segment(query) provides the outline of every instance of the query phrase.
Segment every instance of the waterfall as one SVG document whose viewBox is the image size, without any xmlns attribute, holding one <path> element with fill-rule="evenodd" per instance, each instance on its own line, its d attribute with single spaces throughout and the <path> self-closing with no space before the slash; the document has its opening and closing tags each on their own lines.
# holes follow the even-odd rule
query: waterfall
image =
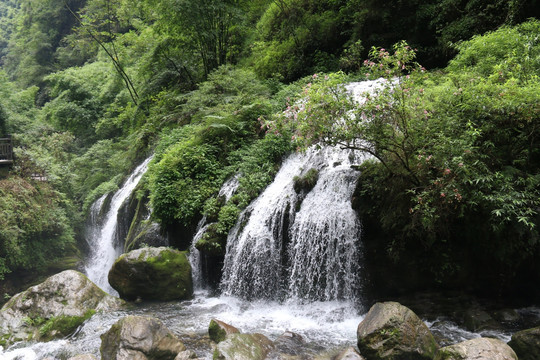
<svg viewBox="0 0 540 360">
<path fill-rule="evenodd" d="M 153 157 L 150 157 L 137 167 L 128 178 L 123 185 L 113 196 L 110 202 L 110 206 L 102 222 L 99 221 L 99 214 L 103 205 L 106 195 L 97 200 L 91 207 L 89 237 L 88 241 L 91 250 L 87 264 L 84 271 L 90 279 L 105 291 L 110 294 L 116 294 L 115 290 L 108 284 L 108 273 L 115 260 L 122 252 L 122 247 L 116 244 L 117 218 L 119 210 L 123 203 L 130 195 L 147 169 L 148 164 Z"/>
<path fill-rule="evenodd" d="M 245 298 L 269 298 L 273 299 L 294 298 L 318 300 L 353 299 L 358 288 L 360 223 L 352 208 L 351 199 L 359 173 L 350 167 L 359 160 L 353 151 L 331 148 L 325 148 L 321 150 L 311 149 L 303 154 L 293 154 L 286 159 L 272 184 L 241 214 L 238 221 L 228 236 L 221 288 L 226 295 L 233 295 Z M 319 178 L 314 188 L 306 195 L 294 190 L 294 177 L 303 175 L 311 169 L 318 170 Z"/>
<path fill-rule="evenodd" d="M 274 181 L 241 215 L 228 237 L 221 288 L 225 295 L 234 295 L 249 299 L 256 298 L 311 300 L 322 300 L 327 301 L 339 299 L 356 300 L 360 291 L 361 224 L 352 206 L 351 201 L 359 174 L 352 166 L 363 161 L 359 154 L 349 150 L 325 147 L 319 150 L 311 148 L 304 154 L 293 154 L 283 164 Z M 380 90 L 386 79 L 349 83 L 346 88 L 358 104 L 364 102 L 367 94 Z M 318 183 L 306 194 L 294 190 L 294 176 L 304 176 L 311 168 L 318 171 Z"/>
<path fill-rule="evenodd" d="M 351 299 L 355 297 L 359 285 L 358 281 L 360 248 L 359 237 L 361 229 L 359 220 L 351 205 L 351 200 L 358 177 L 358 171 L 351 168 L 350 157 L 357 161 L 353 153 L 334 149 L 325 148 L 320 156 L 324 161 L 317 183 L 303 201 L 290 230 L 291 242 L 288 249 L 288 257 L 291 261 L 288 277 L 289 295 L 295 298 L 319 300 L 333 300 L 337 298 Z"/>
<path fill-rule="evenodd" d="M 190 247 L 189 260 L 192 267 L 192 276 L 194 289 L 202 289 L 204 285 L 203 283 L 202 266 L 200 251 L 195 246 L 196 244 L 206 232 L 210 223 L 207 223 L 207 219 L 205 215 L 199 222 L 196 229 L 195 236 L 194 236 Z M 218 194 L 218 197 L 223 197 L 225 204 L 232 197 L 238 188 L 239 184 L 239 180 L 238 176 L 233 176 L 223 184 Z"/>
</svg>

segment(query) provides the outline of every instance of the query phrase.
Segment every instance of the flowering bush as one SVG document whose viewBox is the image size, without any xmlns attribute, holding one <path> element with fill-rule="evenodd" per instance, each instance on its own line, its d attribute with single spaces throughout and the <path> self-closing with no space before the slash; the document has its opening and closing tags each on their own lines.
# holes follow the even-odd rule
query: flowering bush
<svg viewBox="0 0 540 360">
<path fill-rule="evenodd" d="M 457 271 L 456 257 L 465 247 L 477 252 L 479 257 L 485 256 L 488 246 L 503 267 L 511 258 L 514 266 L 535 252 L 540 253 L 537 229 L 540 205 L 540 158 L 538 129 L 540 110 L 537 99 L 540 88 L 538 74 L 530 73 L 514 77 L 502 68 L 509 62 L 532 72 L 531 57 L 538 52 L 538 41 L 533 37 L 538 21 L 521 26 L 518 30 L 503 29 L 459 46 L 463 54 L 444 72 L 426 73 L 424 68 L 415 62 L 415 51 L 403 41 L 395 45 L 392 50 L 372 48 L 369 59 L 363 62 L 362 74 L 369 79 L 378 79 L 373 91 L 363 94 L 362 100 L 354 100 L 347 90 L 346 78 L 342 73 L 313 75 L 312 80 L 304 89 L 304 99 L 290 106 L 280 118 L 268 124 L 270 131 L 290 131 L 298 147 L 303 148 L 315 144 L 328 144 L 354 149 L 371 154 L 375 160 L 364 162 L 357 195 L 361 199 L 359 207 L 363 216 L 373 218 L 390 237 L 387 249 L 397 255 L 409 244 L 419 244 L 433 256 L 437 273 Z M 477 53 L 475 48 L 487 44 L 492 48 L 501 38 L 508 42 L 512 40 L 500 33 L 507 31 L 522 34 L 513 40 L 529 45 L 512 44 L 509 48 L 520 49 L 497 60 L 491 59 L 484 66 L 480 58 L 470 65 L 464 60 Z"/>
</svg>

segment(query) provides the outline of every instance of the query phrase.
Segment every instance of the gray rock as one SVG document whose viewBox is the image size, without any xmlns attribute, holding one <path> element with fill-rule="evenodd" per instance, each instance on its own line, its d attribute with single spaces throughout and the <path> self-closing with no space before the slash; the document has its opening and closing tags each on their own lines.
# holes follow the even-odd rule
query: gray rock
<svg viewBox="0 0 540 360">
<path fill-rule="evenodd" d="M 362 355 L 368 360 L 397 359 L 419 360 L 424 359 L 432 359 L 438 349 L 438 345 L 433 336 L 427 327 L 412 310 L 396 302 L 387 302 L 383 303 L 376 303 L 369 311 L 364 319 L 359 325 L 357 330 L 358 340 L 358 347 Z"/>
<path fill-rule="evenodd" d="M 540 359 L 540 326 L 535 328 L 529 329 L 517 332 L 512 335 L 512 339 L 508 344 L 515 352 L 518 356 L 520 360 L 536 360 Z"/>
<path fill-rule="evenodd" d="M 129 300 L 143 299 L 152 300 L 161 300 L 165 301 L 177 299 L 190 299 L 193 292 L 191 274 L 191 268 L 185 252 L 163 247 L 157 248 L 144 248 L 132 251 L 121 256 L 114 263 L 108 275 L 109 282 L 114 289 L 118 291 L 120 297 Z"/>
<path fill-rule="evenodd" d="M 102 360 L 174 360 L 180 352 L 185 351 L 185 347 L 181 341 L 157 319 L 149 317 L 135 316 L 127 316 L 118 321 L 105 333 L 101 337 L 102 343 L 100 348 Z"/>
<path fill-rule="evenodd" d="M 274 347 L 273 343 L 265 336 L 261 334 L 232 334 L 227 337 L 227 339 L 219 343 L 216 348 L 214 354 L 214 359 L 219 360 L 261 360 L 265 359 L 267 355 Z"/>
<path fill-rule="evenodd" d="M 437 353 L 434 360 L 517 360 L 518 358 L 514 351 L 507 344 L 500 340 L 488 338 L 474 338 L 476 339 L 469 340 L 449 346 L 441 348 Z"/>
<path fill-rule="evenodd" d="M 521 317 L 520 316 L 518 312 L 514 309 L 500 309 L 502 310 L 495 311 L 493 314 L 493 318 L 497 320 L 498 321 L 508 323 L 514 323 L 519 321 Z"/>
<path fill-rule="evenodd" d="M 487 329 L 493 329 L 498 327 L 497 323 L 486 311 L 476 308 L 466 310 L 464 317 L 464 324 L 466 328 L 470 331 L 476 332 Z"/>
<path fill-rule="evenodd" d="M 83 274 L 73 270 L 68 270 L 47 278 L 43 283 L 31 287 L 23 292 L 16 295 L 0 309 L 0 331 L 1 345 L 6 345 L 20 340 L 32 338 L 41 341 L 48 341 L 55 338 L 67 336 L 77 329 L 82 323 L 97 311 L 118 309 L 125 305 L 123 301 L 107 294 L 92 282 Z"/>
<path fill-rule="evenodd" d="M 334 360 L 365 360 L 353 347 L 349 347 L 340 353 Z"/>
<path fill-rule="evenodd" d="M 276 351 L 282 354 L 295 355 L 299 355 L 303 352 L 303 348 L 305 344 L 305 342 L 302 336 L 293 332 L 287 331 L 275 340 Z"/>
<path fill-rule="evenodd" d="M 225 323 L 216 319 L 212 319 L 209 325 L 208 333 L 211 340 L 218 343 L 226 339 L 228 335 L 236 333 L 240 333 L 240 331 L 235 327 Z"/>
<path fill-rule="evenodd" d="M 285 331 L 282 335 L 278 337 L 274 343 L 274 347 L 268 355 L 268 359 L 273 360 L 284 360 L 301 359 L 308 358 L 306 353 L 305 342 L 302 336 L 296 333 L 289 331 Z"/>
</svg>

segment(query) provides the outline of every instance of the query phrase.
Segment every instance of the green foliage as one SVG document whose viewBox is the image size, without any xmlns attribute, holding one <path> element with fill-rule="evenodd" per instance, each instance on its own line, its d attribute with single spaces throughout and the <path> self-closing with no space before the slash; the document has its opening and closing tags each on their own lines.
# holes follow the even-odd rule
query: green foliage
<svg viewBox="0 0 540 360">
<path fill-rule="evenodd" d="M 49 318 L 39 329 L 39 336 L 40 340 L 45 341 L 49 341 L 55 338 L 68 336 L 72 333 L 85 321 L 94 315 L 96 311 L 92 309 L 86 312 L 83 316 L 75 316 L 63 315 Z M 34 326 L 38 326 L 42 323 L 35 323 Z"/>
<path fill-rule="evenodd" d="M 185 139 L 170 147 L 160 160 L 152 167 L 150 175 L 150 183 L 152 206 L 155 216 L 167 226 L 178 222 L 189 226 L 199 213 L 205 200 L 218 190 L 216 182 L 218 174 L 217 150 L 210 145 L 198 143 L 194 137 Z"/>
<path fill-rule="evenodd" d="M 218 1 L 214 0 L 205 2 L 185 0 L 181 1 L 161 0 L 146 0 L 147 5 L 155 10 L 156 23 L 161 32 L 169 38 L 175 52 L 181 53 L 180 58 L 184 59 L 195 58 L 198 65 L 205 77 L 213 70 L 219 66 L 234 61 L 238 54 L 238 49 L 246 31 L 242 24 L 245 18 L 243 6 L 249 6 L 249 2 L 243 1 Z"/>
<path fill-rule="evenodd" d="M 71 131 L 76 137 L 87 139 L 91 141 L 95 139 L 95 124 L 102 115 L 104 106 L 106 102 L 100 99 L 104 93 L 102 86 L 107 83 L 108 78 L 111 76 L 109 69 L 103 71 L 104 64 L 98 63 L 94 63 L 83 68 L 71 68 L 63 72 L 59 72 L 51 75 L 46 78 L 50 85 L 50 95 L 53 99 L 46 104 L 43 111 L 46 121 L 50 122 L 59 129 Z"/>
<path fill-rule="evenodd" d="M 338 65 L 336 54 L 341 51 L 341 47 L 347 40 L 339 29 L 349 26 L 340 15 L 339 9 L 346 1 L 340 1 L 281 0 L 272 2 L 257 24 L 258 39 L 254 44 L 252 50 L 252 60 L 254 68 L 258 75 L 267 78 L 278 74 L 286 81 L 291 81 L 310 73 L 337 69 Z"/>
<path fill-rule="evenodd" d="M 485 249 L 488 245 L 498 265 L 508 267 L 510 261 L 514 269 L 538 251 L 539 191 L 538 123 L 540 112 L 536 99 L 540 86 L 536 61 L 538 48 L 538 21 L 532 21 L 513 28 L 503 28 L 460 45 L 460 53 L 444 74 L 426 74 L 414 60 L 414 51 L 404 43 L 396 44 L 393 50 L 373 49 L 364 64 L 367 76 L 384 76 L 373 93 L 365 94 L 362 103 L 355 103 L 344 90 L 342 74 L 319 75 L 303 90 L 306 97 L 300 105 L 291 107 L 282 117 L 268 123 L 271 131 L 281 132 L 285 129 L 292 131 L 297 144 L 303 148 L 319 142 L 357 149 L 371 154 L 376 160 L 364 162 L 358 190 L 360 211 L 364 218 L 377 223 L 388 237 L 387 249 L 392 256 L 398 257 L 411 247 L 420 245 L 429 252 L 431 270 L 442 278 L 460 269 L 455 256 L 466 248 L 480 258 L 486 258 Z M 471 230 L 455 234 L 457 228 Z M 483 50 L 487 48 L 500 48 L 493 52 Z"/>
<path fill-rule="evenodd" d="M 293 179 L 293 186 L 296 192 L 298 193 L 302 191 L 305 191 L 309 192 L 316 184 L 318 180 L 319 173 L 316 168 L 310 168 L 304 175 L 300 176 L 295 176 Z"/>
<path fill-rule="evenodd" d="M 459 54 L 449 63 L 448 70 L 454 73 L 464 70 L 471 72 L 483 77 L 490 77 L 495 83 L 501 83 L 513 79 L 523 82 L 535 79 L 540 72 L 540 51 L 538 35 L 540 31 L 540 21 L 530 21 L 514 27 L 505 27 L 497 31 L 481 36 L 475 36 L 471 40 L 458 45 Z"/>
<path fill-rule="evenodd" d="M 3 215 L 0 220 L 0 278 L 12 271 L 21 269 L 32 270 L 41 270 L 46 266 L 52 264 L 70 250 L 74 242 L 74 235 L 70 225 L 70 220 L 66 213 L 64 201 L 60 195 L 52 189 L 49 184 L 37 182 L 31 183 L 19 177 L 13 176 L 8 179 L 0 180 L 0 210 Z"/>
<path fill-rule="evenodd" d="M 64 1 L 58 0 L 22 0 L 20 4 L 20 8 L 14 20 L 14 30 L 9 40 L 5 64 L 5 68 L 12 78 L 24 86 L 40 84 L 44 76 L 54 69 L 53 55 L 63 37 L 69 33 L 75 21 L 65 6 Z M 68 0 L 69 6 L 76 10 L 82 5 L 82 0 Z"/>
</svg>

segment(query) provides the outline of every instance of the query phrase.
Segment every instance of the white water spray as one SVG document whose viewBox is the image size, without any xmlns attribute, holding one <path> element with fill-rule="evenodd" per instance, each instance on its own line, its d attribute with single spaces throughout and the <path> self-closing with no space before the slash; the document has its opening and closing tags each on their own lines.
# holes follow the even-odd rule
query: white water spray
<svg viewBox="0 0 540 360">
<path fill-rule="evenodd" d="M 239 220 L 228 236 L 221 287 L 225 295 L 234 295 L 249 299 L 283 299 L 316 300 L 357 299 L 360 287 L 361 265 L 361 224 L 351 204 L 353 194 L 359 174 L 353 167 L 363 161 L 359 154 L 349 150 L 326 147 L 320 150 L 310 149 L 304 154 L 293 154 L 283 164 L 274 181 L 240 216 Z M 347 84 L 346 89 L 358 103 L 364 102 L 368 93 L 373 93 L 382 87 L 385 79 Z M 294 177 L 304 175 L 310 169 L 316 169 L 319 176 L 316 186 L 306 195 L 297 193 L 294 189 Z"/>
<path fill-rule="evenodd" d="M 353 299 L 358 289 L 360 223 L 351 205 L 351 199 L 359 172 L 350 167 L 358 161 L 352 151 L 333 148 L 325 148 L 321 150 L 311 149 L 304 154 L 293 154 L 283 164 L 274 181 L 243 213 L 229 235 L 221 286 L 225 294 L 249 298 L 261 298 L 276 299 L 291 298 L 317 300 Z M 311 169 L 316 169 L 320 175 L 317 184 L 302 201 L 301 197 L 294 189 L 294 177 L 303 175 Z"/>
<path fill-rule="evenodd" d="M 108 284 L 108 273 L 115 260 L 122 252 L 122 248 L 116 245 L 117 218 L 119 209 L 132 192 L 147 169 L 152 157 L 150 157 L 137 167 L 128 178 L 123 185 L 113 196 L 110 203 L 110 208 L 105 216 L 103 223 L 95 222 L 99 217 L 98 215 L 104 202 L 105 196 L 97 200 L 91 208 L 91 219 L 93 222 L 93 227 L 89 233 L 90 237 L 88 241 L 91 249 L 91 253 L 87 264 L 84 271 L 91 280 L 108 293 L 116 295 L 116 291 Z"/>
</svg>

